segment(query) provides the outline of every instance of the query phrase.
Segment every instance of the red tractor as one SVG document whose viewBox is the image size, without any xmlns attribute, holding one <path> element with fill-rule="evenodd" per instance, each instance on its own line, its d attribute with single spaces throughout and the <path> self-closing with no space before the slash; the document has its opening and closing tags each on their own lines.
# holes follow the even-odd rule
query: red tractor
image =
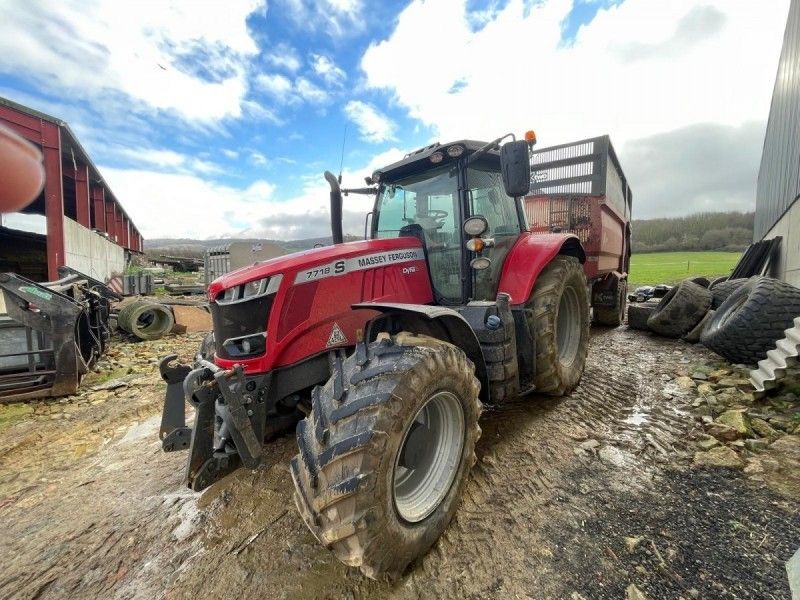
<svg viewBox="0 0 800 600">
<path fill-rule="evenodd" d="M 533 235 L 527 229 L 522 202 L 530 187 L 530 141 L 503 142 L 507 135 L 488 143 L 464 141 L 426 146 L 367 177 L 368 188 L 344 191 L 330 172 L 333 245 L 275 258 L 225 275 L 210 284 L 208 294 L 214 324 L 213 339 L 202 347 L 193 366 L 176 363 L 174 354 L 161 360 L 161 375 L 168 384 L 160 434 L 165 451 L 188 449 L 187 484 L 199 491 L 238 467 L 258 467 L 266 443 L 295 424 L 299 453 L 291 462 L 297 508 L 311 531 L 346 564 L 359 567 L 367 576 L 397 575 L 434 544 L 454 515 L 475 458 L 481 408 L 531 393 L 563 395 L 577 386 L 585 365 L 589 331 L 589 303 L 581 242 L 572 234 Z M 342 243 L 342 194 L 363 193 L 376 195 L 366 240 Z M 194 427 L 185 427 L 185 401 L 194 408 Z"/>
</svg>

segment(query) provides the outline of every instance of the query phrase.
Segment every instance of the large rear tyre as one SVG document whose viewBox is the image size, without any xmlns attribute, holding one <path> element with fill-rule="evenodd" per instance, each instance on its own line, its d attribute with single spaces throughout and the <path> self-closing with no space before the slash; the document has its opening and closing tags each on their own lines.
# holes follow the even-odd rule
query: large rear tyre
<svg viewBox="0 0 800 600">
<path fill-rule="evenodd" d="M 576 258 L 567 256 L 557 256 L 543 270 L 537 280 L 526 306 L 535 334 L 535 372 L 534 381 L 536 392 L 559 397 L 569 392 L 577 386 L 583 373 L 588 350 L 589 330 L 589 304 L 586 281 L 582 266 Z"/>
<path fill-rule="evenodd" d="M 767 352 L 775 347 L 776 340 L 783 338 L 785 329 L 792 327 L 794 318 L 800 314 L 800 290 L 789 284 L 769 277 L 752 277 L 743 283 L 722 303 L 708 323 L 701 337 L 702 344 L 733 363 L 756 364 L 767 356 Z"/>
<path fill-rule="evenodd" d="M 296 504 L 310 531 L 344 563 L 358 568 L 371 578 L 400 576 L 410 562 L 425 553 L 438 539 L 454 515 L 475 458 L 474 449 L 481 432 L 478 423 L 481 407 L 473 365 L 460 348 L 436 339 L 406 332 L 365 345 L 360 343 L 352 357 L 333 359 L 331 379 L 323 386 L 313 389 L 311 414 L 297 425 L 297 439 L 300 452 L 291 462 Z"/>
</svg>

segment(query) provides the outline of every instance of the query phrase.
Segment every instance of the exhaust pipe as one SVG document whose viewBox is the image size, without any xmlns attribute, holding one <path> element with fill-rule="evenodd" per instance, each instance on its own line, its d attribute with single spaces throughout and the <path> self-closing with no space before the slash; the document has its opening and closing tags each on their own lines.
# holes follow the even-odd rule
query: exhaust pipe
<svg viewBox="0 0 800 600">
<path fill-rule="evenodd" d="M 332 237 L 333 244 L 343 244 L 342 204 L 342 196 L 339 182 L 336 177 L 328 171 L 325 171 L 324 176 L 331 188 L 330 195 L 331 208 L 330 212 Z"/>
</svg>

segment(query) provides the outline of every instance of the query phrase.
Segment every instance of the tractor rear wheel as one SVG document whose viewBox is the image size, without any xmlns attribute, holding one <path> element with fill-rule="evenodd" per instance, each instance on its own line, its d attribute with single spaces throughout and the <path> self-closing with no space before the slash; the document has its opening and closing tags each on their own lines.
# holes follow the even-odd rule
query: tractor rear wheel
<svg viewBox="0 0 800 600">
<path fill-rule="evenodd" d="M 478 422 L 481 406 L 478 395 L 480 385 L 474 374 L 474 366 L 459 347 L 433 338 L 404 332 L 393 337 L 381 333 L 380 339 L 368 345 L 361 344 L 347 360 L 339 356 L 332 360 L 332 376 L 325 385 L 313 389 L 311 414 L 297 425 L 298 454 L 291 462 L 296 504 L 307 526 L 343 563 L 360 568 L 368 577 L 399 577 L 410 562 L 426 552 L 435 543 L 453 517 L 475 458 L 474 448 L 480 433 Z"/>
<path fill-rule="evenodd" d="M 589 330 L 589 305 L 586 281 L 582 266 L 576 257 L 557 256 L 543 270 L 539 276 L 526 306 L 535 332 L 535 372 L 534 381 L 536 392 L 556 396 L 565 395 L 577 386 L 583 373 L 588 350 Z"/>
</svg>

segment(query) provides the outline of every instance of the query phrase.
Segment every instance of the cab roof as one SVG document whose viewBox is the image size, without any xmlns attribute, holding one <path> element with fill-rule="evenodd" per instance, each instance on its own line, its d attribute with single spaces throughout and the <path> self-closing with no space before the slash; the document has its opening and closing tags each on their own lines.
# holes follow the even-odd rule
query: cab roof
<svg viewBox="0 0 800 600">
<path fill-rule="evenodd" d="M 407 154 L 401 160 L 376 170 L 373 174 L 374 181 L 379 177 L 381 181 L 396 180 L 411 174 L 431 168 L 448 164 L 455 164 L 458 159 L 473 153 L 487 144 L 488 142 L 472 140 L 459 140 L 443 144 L 438 142 L 418 149 Z M 483 157 L 490 161 L 499 161 L 499 148 L 493 148 L 485 153 Z M 459 145 L 464 148 L 464 152 L 457 157 L 452 157 L 447 153 L 448 149 Z M 444 156 L 438 164 L 431 161 L 431 156 L 438 152 Z"/>
</svg>

